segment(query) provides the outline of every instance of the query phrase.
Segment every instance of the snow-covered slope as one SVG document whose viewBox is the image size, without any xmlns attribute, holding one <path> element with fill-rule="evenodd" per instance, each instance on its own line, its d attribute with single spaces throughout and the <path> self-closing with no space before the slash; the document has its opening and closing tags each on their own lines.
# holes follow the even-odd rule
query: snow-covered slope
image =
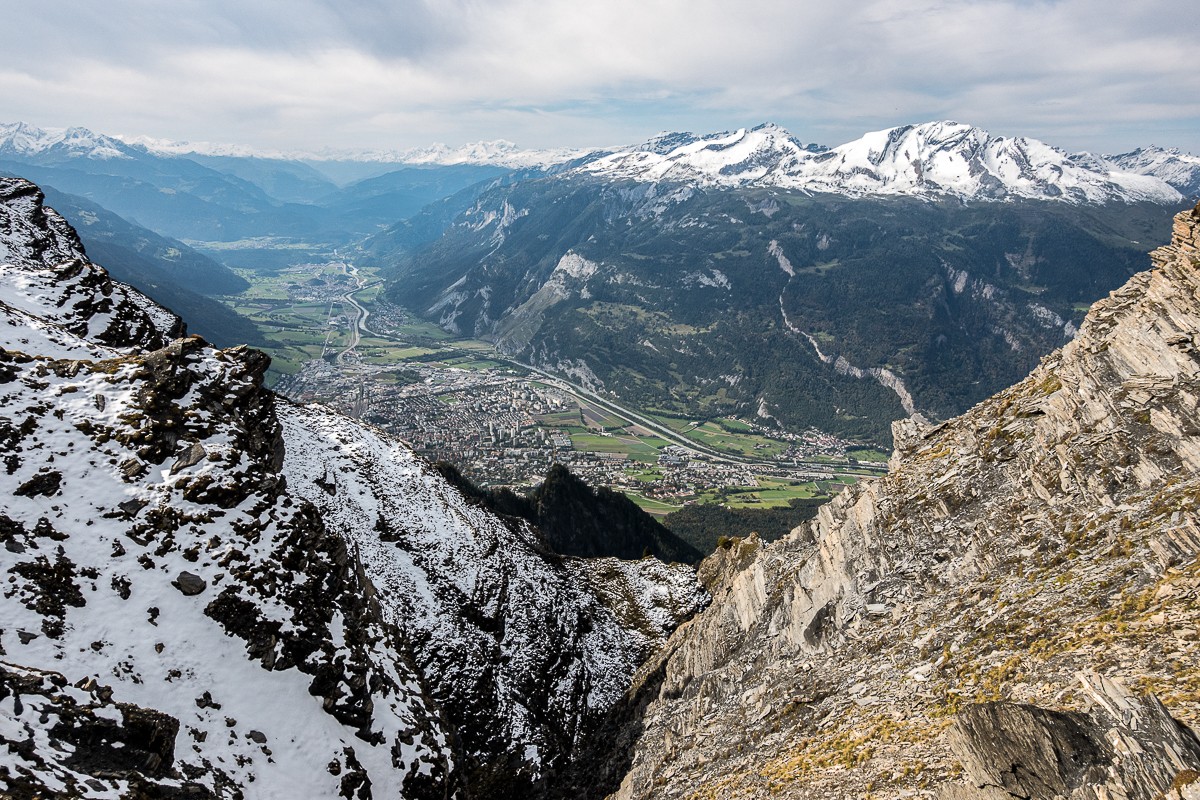
<svg viewBox="0 0 1200 800">
<path fill-rule="evenodd" d="M 518 793 L 568 757 L 573 747 L 619 696 L 647 651 L 703 599 L 690 571 L 650 561 L 586 565 L 547 553 L 529 530 L 476 509 L 405 448 L 324 408 L 294 406 L 261 387 L 267 357 L 248 349 L 216 350 L 197 338 L 173 339 L 179 320 L 109 278 L 83 256 L 70 230 L 25 181 L 0 179 L 0 320 L 0 438 L 3 468 L 0 483 L 0 784 L 18 793 L 84 797 L 443 797 L 482 786 Z M 107 343 L 89 337 L 117 330 Z"/>
<path fill-rule="evenodd" d="M 688 133 L 661 134 L 642 144 L 599 157 L 579 167 L 579 172 L 615 179 L 631 179 L 641 181 L 666 181 L 718 186 L 768 185 L 782 186 L 791 184 L 824 149 L 815 145 L 804 145 L 780 126 L 769 123 L 752 129 L 699 136 Z"/>
<path fill-rule="evenodd" d="M 968 199 L 998 200 L 1024 198 L 1067 201 L 1072 203 L 1139 202 L 1175 203 L 1182 199 L 1179 192 L 1152 174 L 1135 174 L 1104 162 L 1081 163 L 1062 151 L 1034 139 L 996 137 L 978 128 L 954 122 L 931 122 L 868 133 L 858 140 L 830 149 L 803 145 L 781 127 L 768 124 L 752 129 L 700 137 L 684 134 L 661 136 L 642 145 L 602 156 L 577 168 L 577 172 L 612 179 L 679 182 L 704 186 L 736 187 L 759 186 L 853 195 L 950 195 Z"/>
<path fill-rule="evenodd" d="M 1104 160 L 1118 169 L 1135 174 L 1153 176 L 1164 181 L 1188 198 L 1200 198 L 1200 157 L 1183 152 L 1177 149 L 1167 149 L 1151 146 L 1118 155 L 1103 156 Z"/>
</svg>

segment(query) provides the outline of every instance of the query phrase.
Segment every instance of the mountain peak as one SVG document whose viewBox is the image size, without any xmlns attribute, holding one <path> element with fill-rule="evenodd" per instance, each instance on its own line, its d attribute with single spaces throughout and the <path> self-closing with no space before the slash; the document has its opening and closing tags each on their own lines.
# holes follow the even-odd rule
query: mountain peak
<svg viewBox="0 0 1200 800">
<path fill-rule="evenodd" d="M 24 122 L 0 123 L 0 155 L 9 154 L 25 157 L 83 157 L 100 160 L 131 157 L 128 145 L 115 138 L 96 133 L 84 127 L 78 127 L 42 129 Z"/>
<path fill-rule="evenodd" d="M 1178 202 L 1180 193 L 1154 176 L 1125 173 L 1114 168 L 1098 170 L 1037 139 L 996 137 L 982 128 L 950 120 L 908 124 L 868 133 L 859 139 L 831 149 L 803 144 L 784 128 L 768 122 L 754 128 L 703 136 L 688 134 L 661 135 L 644 144 L 598 157 L 577 168 L 579 172 L 599 177 L 649 182 L 666 181 L 705 186 L 738 187 L 761 186 L 850 195 L 878 195 L 953 196 L 971 200 L 1043 199 L 1079 203 L 1125 201 Z"/>
</svg>

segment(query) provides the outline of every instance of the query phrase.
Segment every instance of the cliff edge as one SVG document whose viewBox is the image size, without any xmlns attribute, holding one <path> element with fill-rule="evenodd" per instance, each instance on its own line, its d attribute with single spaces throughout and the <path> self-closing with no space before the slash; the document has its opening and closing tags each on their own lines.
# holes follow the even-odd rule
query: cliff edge
<svg viewBox="0 0 1200 800">
<path fill-rule="evenodd" d="M 822 509 L 817 519 L 770 546 L 751 538 L 719 551 L 700 567 L 714 604 L 675 633 L 657 660 L 644 667 L 633 694 L 643 710 L 624 732 L 637 742 L 623 756 L 627 770 L 617 798 L 836 797 L 1071 798 L 1180 796 L 1200 774 L 1200 747 L 1188 725 L 1200 722 L 1200 535 L 1196 507 L 1200 493 L 1200 212 L 1200 208 L 1177 215 L 1171 243 L 1151 253 L 1153 267 L 1094 305 L 1075 341 L 1044 359 L 1027 379 L 936 428 L 905 420 L 895 426 L 896 448 L 889 477 L 850 488 Z"/>
</svg>

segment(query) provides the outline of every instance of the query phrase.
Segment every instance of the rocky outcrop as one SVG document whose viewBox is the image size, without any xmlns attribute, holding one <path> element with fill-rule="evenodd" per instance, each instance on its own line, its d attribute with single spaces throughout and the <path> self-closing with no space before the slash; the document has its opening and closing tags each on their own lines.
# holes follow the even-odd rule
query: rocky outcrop
<svg viewBox="0 0 1200 800">
<path fill-rule="evenodd" d="M 1021 704 L 994 702 L 971 706 L 958 715 L 948 736 L 949 746 L 964 768 L 967 785 L 952 785 L 942 792 L 942 800 L 980 800 L 1018 798 L 1049 800 L 1060 797 L 1102 800 L 1111 797 L 1155 799 L 1200 777 L 1194 768 L 1200 763 L 1200 741 L 1192 730 L 1175 720 L 1155 697 L 1136 698 L 1124 687 L 1097 674 L 1081 676 L 1081 686 L 1093 705 L 1089 713 L 1055 711 Z"/>
<path fill-rule="evenodd" d="M 139 348 L 156 349 L 184 333 L 184 325 L 178 317 L 129 287 L 113 282 L 105 271 L 90 262 L 74 229 L 56 212 L 43 205 L 44 195 L 36 185 L 23 180 L 0 179 L 0 266 L 0 287 L 5 303 L 0 308 L 0 325 L 5 326 L 5 344 L 28 344 L 30 334 L 44 334 L 47 322 L 83 340 L 118 348 Z"/>
<path fill-rule="evenodd" d="M 1093 672 L 1138 694 L 1153 693 L 1185 724 L 1200 720 L 1200 640 L 1200 529 L 1195 506 L 1200 497 L 1200 208 L 1177 216 L 1172 243 L 1151 255 L 1154 267 L 1094 306 L 1075 341 L 1045 359 L 1027 379 L 948 422 L 931 428 L 912 421 L 897 425 L 891 475 L 850 489 L 823 508 L 815 521 L 771 545 L 745 540 L 705 561 L 700 572 L 715 600 L 707 610 L 678 630 L 658 659 L 643 668 L 640 690 L 651 692 L 617 797 L 923 797 L 949 787 L 1006 786 L 997 776 L 975 772 L 963 742 L 1017 736 L 1016 751 L 1048 753 L 1049 742 L 1069 741 L 1087 764 L 1044 785 L 1070 788 L 1072 797 L 1150 797 L 1167 790 L 1178 773 L 1200 767 L 1189 746 L 1169 745 L 1179 759 L 1154 757 L 1155 781 L 1130 780 L 1127 767 L 1109 771 L 1127 731 L 1106 721 L 1103 693 L 1081 690 L 1076 675 Z M 1134 735 L 1126 749 L 1161 753 Z M 1129 701 L 1118 712 L 1123 708 L 1159 708 L 1155 700 Z M 1040 796 L 1026 788 L 1013 788 L 1013 797 Z M 1169 730 L 1164 711 L 1153 725 Z"/>
<path fill-rule="evenodd" d="M 532 530 L 476 507 L 403 446 L 322 407 L 296 407 L 262 387 L 267 357 L 248 348 L 214 349 L 198 337 L 179 338 L 179 319 L 114 281 L 84 256 L 72 234 L 26 182 L 0 179 L 0 576 L 0 784 L 20 797 L 376 797 L 527 796 L 567 763 L 621 695 L 638 664 L 704 597 L 689 570 L 653 562 L 584 564 L 549 553 Z"/>
</svg>

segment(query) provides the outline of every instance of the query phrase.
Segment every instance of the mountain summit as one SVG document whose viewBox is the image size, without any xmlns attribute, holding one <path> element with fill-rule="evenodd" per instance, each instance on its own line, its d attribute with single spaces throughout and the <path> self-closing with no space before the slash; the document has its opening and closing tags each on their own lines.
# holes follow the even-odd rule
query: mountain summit
<svg viewBox="0 0 1200 800">
<path fill-rule="evenodd" d="M 1034 139 L 996 137 L 979 128 L 943 120 L 871 132 L 856 140 L 831 149 L 802 144 L 783 128 L 770 124 L 751 129 L 700 137 L 683 134 L 660 136 L 644 144 L 602 156 L 577 168 L 578 173 L 609 178 L 728 187 L 772 187 L 851 195 L 946 195 L 975 200 L 1001 200 L 1019 198 L 1066 201 L 1070 203 L 1139 202 L 1173 203 L 1182 199 L 1178 191 L 1156 177 L 1121 171 L 1112 163 L 1093 168 L 1076 163 L 1067 153 Z"/>
<path fill-rule="evenodd" d="M 130 146 L 115 138 L 95 133 L 83 127 L 73 127 L 62 129 L 42 129 L 22 122 L 12 123 L 0 123 L 0 158 L 9 157 L 32 158 L 42 161 L 71 158 L 85 158 L 100 160 L 130 157 Z"/>
</svg>

